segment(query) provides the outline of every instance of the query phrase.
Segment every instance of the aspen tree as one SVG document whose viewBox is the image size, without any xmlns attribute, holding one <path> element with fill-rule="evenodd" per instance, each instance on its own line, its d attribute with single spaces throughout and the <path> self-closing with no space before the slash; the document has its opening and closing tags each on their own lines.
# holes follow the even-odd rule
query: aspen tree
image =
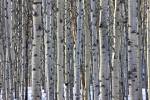
<svg viewBox="0 0 150 100">
<path fill-rule="evenodd" d="M 72 70 L 70 69 L 73 69 L 73 64 L 72 66 L 73 62 L 73 35 L 71 33 L 71 11 L 70 13 L 71 7 L 71 1 L 69 0 L 65 0 L 65 44 L 66 42 L 65 51 L 65 87 L 66 85 L 65 93 L 66 91 L 65 98 L 67 100 L 71 100 L 73 99 L 71 95 L 72 95 L 73 91 L 73 86 L 72 88 L 71 84 L 73 80 L 72 76 L 73 76 Z"/>
<path fill-rule="evenodd" d="M 115 0 L 114 9 L 114 18 L 113 22 L 114 20 L 113 27 L 113 49 L 114 49 L 112 53 L 112 100 L 119 100 L 121 99 L 120 94 L 120 74 L 121 76 L 120 70 L 121 72 L 120 65 L 120 56 L 119 58 L 121 43 L 121 32 L 122 34 L 121 25 L 122 25 L 121 20 L 122 22 L 121 13 L 121 9 L 122 3 L 121 5 L 121 0 Z"/>
<path fill-rule="evenodd" d="M 110 89 L 110 74 L 109 63 L 109 59 L 108 42 L 109 37 L 108 36 L 108 0 L 104 0 L 106 1 L 101 1 L 100 6 L 103 9 L 100 9 L 100 30 L 99 35 L 100 45 L 99 43 L 100 47 L 100 83 L 101 81 L 100 86 L 100 99 L 108 100 L 109 99 Z"/>
<path fill-rule="evenodd" d="M 12 29 L 11 24 L 11 1 L 7 0 L 4 2 L 4 3 L 6 11 L 5 12 L 5 30 L 6 34 L 5 32 L 6 36 L 6 53 L 5 57 L 6 55 L 6 60 L 4 61 L 6 61 L 5 65 L 6 63 L 6 67 L 5 71 L 6 69 L 5 75 L 6 73 L 6 84 L 5 82 L 6 85 L 7 90 L 6 88 L 7 91 L 6 94 L 6 98 L 11 99 L 13 99 L 12 83 L 12 73 L 11 69 L 12 71 L 11 60 L 10 46 L 11 46 L 10 40 L 11 32 L 12 32 L 11 27 Z"/>
<path fill-rule="evenodd" d="M 40 54 L 41 38 L 42 32 L 42 28 L 41 24 L 42 26 L 41 11 L 41 7 L 42 3 L 41 0 L 34 0 L 33 3 L 33 40 L 32 47 L 33 45 L 32 50 L 32 99 L 35 100 L 41 100 L 41 94 L 40 79 L 41 79 L 40 76 L 41 76 L 40 73 L 41 67 Z"/>
<path fill-rule="evenodd" d="M 71 73 L 70 77 L 71 75 L 70 79 L 72 80 L 70 84 L 71 86 L 72 87 L 73 87 L 71 92 L 70 93 L 71 100 L 74 99 L 74 83 L 75 75 L 74 77 L 75 71 L 75 67 L 74 69 L 76 61 L 75 62 L 75 57 L 76 53 L 75 55 L 76 41 L 77 27 L 77 12 L 76 14 L 77 10 L 76 4 L 77 0 L 72 0 L 70 1 L 71 3 L 71 30 L 73 42 L 73 49 L 72 54 L 73 52 L 72 56 L 73 54 L 72 59 L 73 59 L 72 64 L 73 68 L 71 69 Z"/>
<path fill-rule="evenodd" d="M 131 99 L 132 100 L 137 100 L 139 96 L 138 95 L 140 94 L 138 94 L 140 90 L 138 84 L 139 83 L 138 80 L 139 76 L 138 71 L 140 70 L 138 66 L 139 66 L 139 62 L 138 49 L 138 37 L 137 22 L 138 21 L 137 18 L 137 11 L 138 13 L 136 6 L 137 8 L 137 1 L 135 0 L 129 0 L 128 3 L 129 11 L 128 15 L 129 19 L 129 33 L 128 48 L 129 48 L 128 51 L 128 58 L 129 74 L 128 72 L 129 76 L 129 95 Z"/>
<path fill-rule="evenodd" d="M 150 99 L 150 1 L 148 0 L 147 2 L 148 6 L 147 11 L 147 77 L 148 83 L 147 81 L 148 89 L 147 88 L 148 95 L 148 99 Z"/>
<path fill-rule="evenodd" d="M 3 76 L 3 69 L 2 71 L 3 67 L 3 54 L 4 56 L 3 51 L 3 40 L 2 35 L 3 37 L 2 28 L 2 18 L 0 18 L 0 70 L 1 68 L 0 73 L 0 91 L 2 90 Z M 2 12 L 1 10 L 2 6 L 1 8 L 2 3 L 1 5 L 2 2 L 0 2 L 0 16 L 2 16 Z M 0 92 L 0 93 L 1 93 L 2 92 Z"/>
<path fill-rule="evenodd" d="M 26 34 L 27 26 L 26 28 L 27 17 L 25 13 L 27 11 L 25 10 L 26 2 L 23 0 L 22 0 L 22 4 L 24 4 L 22 7 L 22 61 L 21 76 L 21 94 L 20 92 L 21 96 L 21 98 L 20 96 L 21 100 L 24 100 L 25 98 L 25 89 L 24 91 L 25 87 L 24 89 L 25 85 L 25 76 L 26 72 L 25 74 L 25 69 L 27 66 L 26 67 L 27 60 L 26 62 L 27 58 L 26 59 L 27 55 L 26 52 L 27 54 L 26 49 L 27 51 L 26 44 L 27 46 L 26 41 L 26 36 L 27 32 Z"/>
<path fill-rule="evenodd" d="M 53 48 L 54 42 L 53 37 L 54 33 L 53 28 L 54 30 L 53 24 L 54 26 L 53 19 L 54 15 L 53 14 L 53 0 L 47 0 L 47 4 L 46 11 L 47 12 L 46 19 L 46 25 L 45 40 L 45 68 L 46 86 L 47 100 L 52 100 L 50 99 L 54 100 L 54 60 L 53 62 L 54 58 L 54 46 Z"/>
<path fill-rule="evenodd" d="M 89 22 L 90 16 L 90 0 L 84 0 L 84 10 L 83 8 L 84 12 L 84 23 L 83 21 L 84 25 L 84 29 L 85 41 L 85 81 L 84 94 L 84 98 L 82 99 L 87 100 L 89 100 L 90 91 L 89 93 L 90 85 L 90 69 L 92 65 L 91 62 L 91 39 L 90 24 L 90 20 Z"/>
<path fill-rule="evenodd" d="M 142 74 L 142 70 L 141 69 L 145 70 L 144 69 L 143 65 L 144 66 L 142 63 L 143 63 L 142 56 L 143 58 L 142 53 L 144 49 L 143 46 L 143 38 L 145 31 L 143 30 L 144 26 L 143 27 L 144 23 L 144 17 L 141 15 L 144 14 L 144 7 L 145 3 L 144 5 L 145 0 L 141 1 L 142 0 L 138 0 L 137 3 L 137 19 L 138 23 L 136 24 L 138 24 L 137 28 L 138 42 L 138 47 L 137 45 L 138 50 L 137 57 L 138 57 L 137 62 L 137 84 L 136 82 L 137 86 L 137 91 L 136 89 L 137 93 L 137 95 L 138 97 L 136 98 L 141 100 L 142 98 L 142 76 L 143 78 Z"/>
<path fill-rule="evenodd" d="M 60 100 L 64 100 L 64 73 L 63 75 L 64 71 L 64 0 L 57 0 L 57 10 L 58 8 L 57 15 L 57 99 Z"/>
<path fill-rule="evenodd" d="M 5 8 L 4 4 L 4 0 L 2 0 L 1 3 L 1 18 L 0 16 L 1 20 L 1 24 L 2 26 L 1 27 L 1 32 L 3 33 L 1 37 L 4 39 L 2 39 L 3 43 L 2 41 L 3 45 L 2 48 L 3 46 L 3 55 L 4 53 L 3 58 L 3 64 L 2 62 L 3 66 L 1 67 L 3 67 L 2 71 L 3 69 L 3 75 L 2 80 L 3 78 L 2 89 L 2 99 L 5 100 L 6 100 L 6 90 L 5 77 L 6 77 L 5 72 L 5 67 L 6 69 L 5 64 L 5 59 L 6 51 L 5 53 L 6 49 L 5 46 L 6 48 L 5 39 L 5 25 L 3 25 L 2 24 L 2 23 L 5 24 L 5 12 L 4 8 Z"/>
<path fill-rule="evenodd" d="M 123 23 L 124 31 L 122 35 L 124 35 L 122 37 L 123 41 L 122 39 L 123 43 L 122 54 L 122 58 L 123 62 L 121 63 L 124 63 L 120 66 L 122 66 L 123 74 L 123 80 L 122 78 L 123 82 L 122 80 L 123 84 L 123 95 L 126 100 L 128 99 L 128 22 L 127 24 L 128 20 L 128 1 L 124 1 L 123 4 Z"/>
<path fill-rule="evenodd" d="M 92 37 L 92 54 L 93 58 L 92 56 L 92 61 L 93 67 L 92 65 L 93 69 L 92 68 L 93 72 L 93 77 L 92 75 L 93 81 L 94 95 L 94 100 L 98 100 L 99 98 L 99 93 L 100 95 L 99 88 L 99 78 L 98 71 L 99 73 L 98 69 L 99 71 L 98 66 L 99 68 L 98 63 L 98 39 L 97 34 L 98 36 L 96 22 L 97 17 L 97 13 L 96 12 L 97 9 L 96 6 L 97 8 L 96 4 L 96 0 L 92 1 L 94 0 L 91 0 L 91 23 Z"/>
<path fill-rule="evenodd" d="M 77 19 L 77 29 L 76 40 L 75 45 L 76 43 L 76 49 L 75 53 L 76 53 L 75 57 L 75 61 L 74 76 L 74 89 L 75 87 L 74 95 L 74 99 L 76 100 L 80 100 L 81 97 L 80 88 L 81 81 L 80 80 L 81 63 L 81 58 L 82 60 L 81 53 L 81 48 L 82 42 L 81 44 L 82 39 L 82 35 L 83 29 L 82 31 L 83 24 L 82 26 L 83 20 L 83 0 L 77 0 L 77 14 L 78 12 Z"/>
</svg>

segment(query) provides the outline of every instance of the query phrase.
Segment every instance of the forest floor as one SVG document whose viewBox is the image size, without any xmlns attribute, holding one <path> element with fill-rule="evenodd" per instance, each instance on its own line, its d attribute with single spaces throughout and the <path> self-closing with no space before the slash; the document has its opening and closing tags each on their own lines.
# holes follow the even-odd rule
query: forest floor
<svg viewBox="0 0 150 100">
<path fill-rule="evenodd" d="M 28 100 L 32 100 L 31 94 L 32 96 L 32 91 L 31 87 L 28 87 Z M 143 100 L 146 100 L 146 93 L 144 87 L 142 90 Z M 46 92 L 45 94 L 44 90 L 42 90 L 42 100 L 46 100 Z M 2 98 L 2 94 L 0 94 L 0 100 L 4 100 Z M 128 100 L 130 100 L 130 97 L 128 97 Z M 92 96 L 92 91 L 91 94 Z M 15 98 L 14 100 L 16 100 Z M 82 100 L 82 99 L 81 98 L 81 100 Z M 92 100 L 92 99 L 91 98 L 91 100 Z"/>
</svg>

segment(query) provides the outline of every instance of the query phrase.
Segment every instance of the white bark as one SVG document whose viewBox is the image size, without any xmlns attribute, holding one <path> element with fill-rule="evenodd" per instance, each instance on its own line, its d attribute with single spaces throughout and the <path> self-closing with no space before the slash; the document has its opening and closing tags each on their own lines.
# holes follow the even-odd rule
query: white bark
<svg viewBox="0 0 150 100">
<path fill-rule="evenodd" d="M 129 74 L 128 72 L 129 76 L 129 95 L 131 99 L 132 100 L 138 100 L 138 94 L 139 96 L 138 92 L 140 91 L 138 85 L 138 77 L 139 79 L 138 74 L 139 76 L 138 71 L 139 70 L 141 69 L 138 68 L 139 64 L 138 66 L 139 62 L 138 49 L 138 41 L 137 26 L 137 11 L 138 13 L 136 6 L 137 8 L 137 1 L 135 0 L 129 0 L 128 3 L 129 11 L 128 15 L 129 19 L 129 33 L 128 48 L 129 48 L 128 51 L 128 57 Z"/>
<path fill-rule="evenodd" d="M 92 1 L 94 0 L 91 0 L 91 22 L 92 36 L 92 57 L 93 55 L 92 61 L 93 67 L 92 65 L 93 69 L 93 77 L 92 75 L 93 81 L 94 95 L 94 100 L 98 100 L 99 98 L 100 91 L 99 90 L 99 72 L 98 74 L 99 70 L 98 66 L 99 68 L 98 63 L 98 39 L 97 35 L 98 35 L 96 22 L 97 18 L 97 14 L 98 15 L 96 11 L 97 10 L 96 6 L 97 8 L 96 0 Z"/>
<path fill-rule="evenodd" d="M 148 91 L 147 89 L 148 93 L 148 99 L 150 99 L 150 1 L 148 0 L 147 4 L 148 2 L 147 16 L 147 76 L 148 84 L 147 82 L 148 86 Z"/>
<path fill-rule="evenodd" d="M 106 1 L 101 1 L 100 6 L 101 7 L 103 8 L 100 11 L 100 25 L 99 36 L 100 44 L 99 42 L 100 46 L 100 94 L 101 92 L 100 97 L 100 99 L 103 100 L 109 100 L 110 90 L 110 71 L 109 67 L 110 69 L 109 64 L 109 52 L 111 52 L 107 50 L 109 50 L 108 47 L 109 49 L 108 45 L 109 47 L 108 42 L 108 0 L 104 0 Z"/>
<path fill-rule="evenodd" d="M 122 23 L 121 10 L 121 6 L 122 6 L 120 2 L 122 1 L 120 0 L 115 0 L 114 15 L 113 31 L 113 49 L 114 49 L 112 53 L 112 100 L 119 100 L 121 99 L 120 94 L 120 77 L 121 73 L 120 64 L 120 56 L 119 58 L 121 43 L 121 34 L 123 31 L 121 29 L 122 25 L 121 21 Z"/>
<path fill-rule="evenodd" d="M 77 19 L 77 28 L 76 43 L 75 41 L 76 45 L 76 50 L 75 54 L 76 53 L 75 57 L 75 61 L 74 76 L 74 89 L 75 87 L 74 95 L 74 99 L 76 100 L 80 100 L 81 96 L 80 89 L 81 80 L 80 82 L 81 77 L 80 79 L 81 64 L 81 58 L 82 60 L 81 53 L 81 48 L 82 42 L 81 44 L 82 38 L 81 39 L 82 35 L 82 31 L 83 33 L 82 26 L 83 28 L 82 22 L 83 24 L 83 18 L 82 20 L 83 16 L 83 0 L 77 0 L 77 14 L 78 12 Z"/>
<path fill-rule="evenodd" d="M 66 42 L 65 51 L 65 85 L 66 87 L 65 92 L 66 92 L 65 96 L 65 100 L 71 100 L 73 99 L 71 95 L 72 95 L 73 91 L 73 86 L 71 86 L 72 80 L 73 82 L 73 76 L 72 78 L 73 72 L 72 73 L 73 65 L 72 67 L 73 61 L 73 37 L 71 33 L 71 22 L 70 20 L 71 16 L 70 12 L 71 8 L 71 2 L 69 0 L 65 0 L 65 44 Z"/>
<path fill-rule="evenodd" d="M 57 6 L 58 10 L 57 15 L 57 100 L 64 100 L 64 39 L 65 41 L 64 36 L 64 5 L 65 7 L 64 2 L 64 0 L 57 0 Z"/>
<path fill-rule="evenodd" d="M 32 50 L 32 100 L 41 100 L 41 83 L 40 85 L 41 81 L 40 83 L 41 76 L 40 74 L 41 68 L 41 63 L 40 59 L 41 61 L 40 55 L 41 51 L 40 53 L 41 43 L 42 27 L 41 11 L 41 8 L 42 4 L 41 0 L 34 0 L 33 3 L 33 42 L 32 47 L 33 45 Z"/>
<path fill-rule="evenodd" d="M 45 68 L 46 86 L 47 100 L 54 100 L 54 60 L 53 62 L 54 58 L 54 48 L 53 46 L 54 44 L 53 34 L 54 35 L 53 27 L 54 29 L 53 24 L 54 26 L 53 21 L 53 8 L 52 10 L 53 4 L 53 0 L 47 0 L 47 4 L 46 13 L 47 11 L 46 20 L 46 25 L 45 40 Z"/>
</svg>

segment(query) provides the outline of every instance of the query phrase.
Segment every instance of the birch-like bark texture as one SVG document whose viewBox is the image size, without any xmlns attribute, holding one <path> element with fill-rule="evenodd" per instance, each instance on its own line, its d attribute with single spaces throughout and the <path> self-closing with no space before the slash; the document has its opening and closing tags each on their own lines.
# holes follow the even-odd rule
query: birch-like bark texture
<svg viewBox="0 0 150 100">
<path fill-rule="evenodd" d="M 114 49 L 112 53 L 112 100 L 119 100 L 121 99 L 120 94 L 120 77 L 121 73 L 120 70 L 121 72 L 120 65 L 120 59 L 119 55 L 120 57 L 119 53 L 121 45 L 121 31 L 122 33 L 121 27 L 122 23 L 120 22 L 122 21 L 121 14 L 121 9 L 122 5 L 121 4 L 121 0 L 115 0 L 114 11 L 114 16 L 113 31 L 113 49 Z"/>
<path fill-rule="evenodd" d="M 92 65 L 91 62 L 91 39 L 90 24 L 90 20 L 89 22 L 90 16 L 90 9 L 89 4 L 90 6 L 90 0 L 84 0 L 84 23 L 83 21 L 84 25 L 84 29 L 85 41 L 85 81 L 84 96 L 84 100 L 89 100 L 90 98 L 89 99 L 90 91 L 89 93 L 90 85 L 90 69 Z"/>
<path fill-rule="evenodd" d="M 12 65 L 11 67 L 11 61 L 10 48 L 11 44 L 10 43 L 10 36 L 12 31 L 11 30 L 12 26 L 11 28 L 11 2 L 6 0 L 5 0 L 4 5 L 6 10 L 5 11 L 5 17 L 6 15 L 5 20 L 5 30 L 6 34 L 5 32 L 6 36 L 5 34 L 6 43 L 5 41 L 6 45 L 6 50 L 5 48 L 6 52 L 5 57 L 6 55 L 5 59 L 6 63 L 5 61 L 6 66 L 4 67 L 6 67 L 5 70 L 5 75 L 6 73 L 5 77 L 5 81 L 6 83 L 5 82 L 6 88 L 6 98 L 9 99 L 13 99 L 12 87 L 11 83 L 12 85 L 11 77 L 12 79 L 11 74 L 12 76 L 11 72 L 12 68 L 11 70 Z"/>
<path fill-rule="evenodd" d="M 98 39 L 97 34 L 98 36 L 96 23 L 97 17 L 96 9 L 97 10 L 96 6 L 97 8 L 96 4 L 96 0 L 92 1 L 94 0 L 91 0 L 91 23 L 92 37 L 92 57 L 93 55 L 92 60 L 93 67 L 92 65 L 93 69 L 92 68 L 93 72 L 93 77 L 92 75 L 93 81 L 94 95 L 94 100 L 98 100 L 100 92 L 99 89 L 99 70 L 98 66 L 99 68 L 98 63 Z"/>
<path fill-rule="evenodd" d="M 123 90 L 122 88 L 123 92 L 122 90 L 123 96 L 123 98 L 126 100 L 128 99 L 128 1 L 124 1 L 126 2 L 123 2 L 122 15 L 123 13 L 123 26 L 124 30 L 123 28 L 124 32 L 122 34 L 122 44 L 123 44 L 121 48 L 122 48 L 121 56 L 123 57 L 121 57 L 122 61 L 121 64 L 122 68 L 121 66 L 122 70 L 122 74 L 123 78 L 122 80 Z"/>
<path fill-rule="evenodd" d="M 143 5 L 146 5 L 144 3 L 145 1 L 138 0 L 137 3 L 137 12 L 138 10 L 137 14 L 138 26 L 137 32 L 138 38 L 138 47 L 137 45 L 138 50 L 137 57 L 138 55 L 137 68 L 137 90 L 136 90 L 138 95 L 136 96 L 138 96 L 137 99 L 142 99 L 142 68 L 143 70 L 145 69 L 141 67 L 145 66 L 143 64 L 142 56 L 143 58 L 142 53 L 143 49 L 144 51 L 143 46 L 143 44 L 142 46 L 144 39 L 143 41 L 143 37 L 145 33 L 145 31 L 141 29 L 145 28 L 144 27 L 144 25 L 142 21 L 145 21 L 143 16 L 141 15 L 144 15 L 144 9 L 145 9 Z"/>
<path fill-rule="evenodd" d="M 150 1 L 148 0 L 147 3 L 148 3 L 147 14 L 147 74 L 148 72 L 147 76 L 147 80 L 148 82 L 147 81 L 148 88 L 147 89 L 148 95 L 148 99 L 150 99 Z"/>
<path fill-rule="evenodd" d="M 40 50 L 41 42 L 42 31 L 42 27 L 41 24 L 42 26 L 41 12 L 41 8 L 42 4 L 41 0 L 34 0 L 33 3 L 33 40 L 32 47 L 33 45 L 32 50 L 32 100 L 41 100 L 41 89 L 40 84 L 41 86 L 40 82 L 41 83 L 40 81 L 41 77 L 40 73 L 41 67 L 41 63 L 40 59 L 41 61 L 40 55 L 41 57 L 40 52 L 41 54 Z"/>
<path fill-rule="evenodd" d="M 0 0 L 0 100 L 26 100 L 31 98 L 33 100 L 105 100 L 144 100 L 148 100 L 150 96 L 150 62 L 149 64 L 150 56 L 150 37 L 149 33 L 150 29 L 149 27 L 150 23 L 149 10 L 149 0 Z"/>
<path fill-rule="evenodd" d="M 139 64 L 138 47 L 138 41 L 137 26 L 137 11 L 138 13 L 136 6 L 137 8 L 137 1 L 135 0 L 130 0 L 128 1 L 128 5 L 129 13 L 128 11 L 129 21 L 129 33 L 128 48 L 128 58 L 129 74 L 128 72 L 129 76 L 129 95 L 131 99 L 132 100 L 138 100 L 139 94 L 138 94 L 140 90 L 139 91 L 138 83 L 139 85 L 138 80 L 139 76 L 138 74 L 138 70 L 141 70 L 139 69 L 138 68 Z"/>
<path fill-rule="evenodd" d="M 21 92 L 20 99 L 22 100 L 26 100 L 27 98 L 27 92 L 26 94 L 27 90 L 28 80 L 28 74 L 27 76 L 28 72 L 28 34 L 29 34 L 27 30 L 28 30 L 28 25 L 27 27 L 29 20 L 28 22 L 28 17 L 26 13 L 27 13 L 28 10 L 26 9 L 27 5 L 27 2 L 23 0 L 22 0 L 22 4 L 24 4 L 24 6 L 22 6 L 22 62 L 21 77 L 21 86 L 20 90 L 21 88 Z"/>
<path fill-rule="evenodd" d="M 54 60 L 53 62 L 54 58 L 54 46 L 53 48 L 54 42 L 53 37 L 54 33 L 53 28 L 54 30 L 53 24 L 54 26 L 53 20 L 54 16 L 53 12 L 53 8 L 54 4 L 53 5 L 53 0 L 47 0 L 46 13 L 47 11 L 46 20 L 46 25 L 45 40 L 45 72 L 46 82 L 46 86 L 47 100 L 54 100 Z"/>
<path fill-rule="evenodd" d="M 58 8 L 57 15 L 57 100 L 64 100 L 64 83 L 63 85 L 64 81 L 64 10 L 65 12 L 64 8 L 65 4 L 64 0 L 57 0 L 57 10 Z"/>
<path fill-rule="evenodd" d="M 72 93 L 73 95 L 73 86 L 71 84 L 73 83 L 70 81 L 73 81 L 73 70 L 72 72 L 73 66 L 73 35 L 71 33 L 71 20 L 70 22 L 71 18 L 71 1 L 69 0 L 65 0 L 65 44 L 66 42 L 65 49 L 65 83 L 64 83 L 66 88 L 65 91 L 66 92 L 65 96 L 65 100 L 73 100 Z"/>
<path fill-rule="evenodd" d="M 82 59 L 81 54 L 81 48 L 82 42 L 81 44 L 82 38 L 83 29 L 82 31 L 83 23 L 82 25 L 83 21 L 83 0 L 77 0 L 77 14 L 78 12 L 77 19 L 77 29 L 76 40 L 75 44 L 76 46 L 75 51 L 76 49 L 75 54 L 76 52 L 75 58 L 75 62 L 74 77 L 74 89 L 75 87 L 74 94 L 74 100 L 80 100 L 81 96 L 80 88 L 81 80 L 80 82 L 81 77 L 80 79 L 81 64 L 81 57 Z"/>
<path fill-rule="evenodd" d="M 106 1 L 101 1 L 100 3 L 100 7 L 102 7 L 102 9 L 100 11 L 100 23 L 99 36 L 100 44 L 99 42 L 100 48 L 100 94 L 101 92 L 100 97 L 100 99 L 105 100 L 109 100 L 110 90 L 110 74 L 109 59 L 109 52 L 110 52 L 108 48 L 108 38 L 109 40 L 108 33 L 108 15 L 109 17 L 108 12 L 108 0 L 104 0 Z"/>
</svg>

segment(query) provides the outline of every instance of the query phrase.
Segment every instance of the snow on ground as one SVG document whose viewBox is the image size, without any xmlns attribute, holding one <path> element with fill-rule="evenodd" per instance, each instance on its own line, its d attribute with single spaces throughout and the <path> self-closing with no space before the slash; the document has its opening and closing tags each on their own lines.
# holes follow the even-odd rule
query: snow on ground
<svg viewBox="0 0 150 100">
<path fill-rule="evenodd" d="M 146 100 L 146 89 L 144 87 L 142 90 L 143 99 L 141 100 Z M 128 95 L 128 100 L 130 100 L 130 97 Z"/>
<path fill-rule="evenodd" d="M 32 95 L 31 97 L 32 93 L 32 88 L 30 87 L 28 87 L 28 100 L 32 100 Z M 46 100 L 46 94 L 42 88 L 42 100 Z M 0 94 L 0 100 L 2 100 L 2 94 Z M 15 98 L 14 100 L 16 100 Z M 2 92 L 1 91 L 1 93 L 2 93 Z"/>
<path fill-rule="evenodd" d="M 32 94 L 32 88 L 30 87 L 28 87 L 28 100 L 32 100 L 31 96 Z M 42 88 L 42 100 L 46 100 L 46 94 Z"/>
<path fill-rule="evenodd" d="M 31 95 L 32 95 L 32 91 L 31 87 L 28 87 L 28 100 L 32 100 Z M 146 100 L 146 90 L 143 88 L 142 90 L 143 100 Z M 42 90 L 42 100 L 46 100 L 46 92 L 45 94 L 44 90 Z M 91 91 L 90 93 L 91 97 L 91 100 L 92 100 L 93 95 L 92 90 L 93 89 L 91 85 L 90 88 Z M 2 100 L 2 94 L 0 94 L 0 100 Z M 128 100 L 130 100 L 130 97 L 128 97 Z M 65 88 L 65 86 L 63 87 Z M 66 89 L 64 89 L 64 90 L 65 90 Z M 1 93 L 2 93 L 2 92 L 1 91 Z M 64 91 L 64 93 L 65 93 L 65 92 Z M 15 99 L 14 98 L 14 100 L 15 100 Z"/>
</svg>

